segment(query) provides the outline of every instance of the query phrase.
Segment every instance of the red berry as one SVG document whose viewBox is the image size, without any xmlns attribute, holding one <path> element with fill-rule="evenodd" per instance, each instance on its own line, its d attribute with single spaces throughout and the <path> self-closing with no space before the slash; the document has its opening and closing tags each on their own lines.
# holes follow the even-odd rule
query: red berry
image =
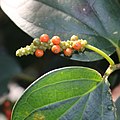
<svg viewBox="0 0 120 120">
<path fill-rule="evenodd" d="M 60 51 L 60 46 L 58 45 L 53 45 L 51 49 L 53 53 L 58 54 Z"/>
<path fill-rule="evenodd" d="M 5 101 L 4 103 L 4 107 L 10 107 L 11 103 L 9 101 Z"/>
<path fill-rule="evenodd" d="M 51 40 L 51 42 L 55 45 L 59 45 L 61 40 L 59 36 L 53 36 Z"/>
<path fill-rule="evenodd" d="M 44 51 L 39 49 L 38 48 L 35 52 L 35 56 L 38 57 L 42 57 L 44 55 Z"/>
<path fill-rule="evenodd" d="M 72 54 L 72 49 L 70 48 L 68 48 L 63 51 L 65 56 L 71 56 Z"/>
<path fill-rule="evenodd" d="M 74 41 L 72 47 L 76 50 L 80 50 L 82 46 L 80 42 L 78 41 Z"/>
<path fill-rule="evenodd" d="M 11 120 L 11 115 L 12 111 L 11 110 L 7 110 L 6 109 L 5 114 L 7 118 L 7 120 Z"/>
<path fill-rule="evenodd" d="M 48 35 L 46 34 L 42 34 L 40 37 L 40 42 L 48 42 L 50 39 Z"/>
</svg>

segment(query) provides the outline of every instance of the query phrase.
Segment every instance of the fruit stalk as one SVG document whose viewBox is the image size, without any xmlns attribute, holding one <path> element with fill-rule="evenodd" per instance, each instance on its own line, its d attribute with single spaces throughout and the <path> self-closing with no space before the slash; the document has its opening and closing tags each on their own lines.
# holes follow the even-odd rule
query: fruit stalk
<svg viewBox="0 0 120 120">
<path fill-rule="evenodd" d="M 115 64 L 113 60 L 105 53 L 101 50 L 91 45 L 88 44 L 84 47 L 91 50 L 97 53 L 103 57 L 108 61 L 111 66 L 113 66 Z"/>
</svg>

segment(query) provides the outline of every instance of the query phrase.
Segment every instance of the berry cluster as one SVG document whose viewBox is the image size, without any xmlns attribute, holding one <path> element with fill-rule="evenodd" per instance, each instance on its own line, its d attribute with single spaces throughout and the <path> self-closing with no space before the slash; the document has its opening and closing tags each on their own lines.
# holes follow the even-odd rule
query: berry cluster
<svg viewBox="0 0 120 120">
<path fill-rule="evenodd" d="M 85 47 L 85 46 L 87 43 L 87 41 L 86 40 L 78 39 L 78 36 L 73 35 L 70 39 L 70 40 L 65 41 L 61 41 L 61 38 L 58 36 L 53 36 L 50 40 L 50 38 L 47 34 L 43 34 L 39 37 L 41 38 L 35 38 L 29 47 L 28 44 L 26 47 L 18 49 L 16 52 L 16 56 L 19 56 L 20 57 L 24 55 L 28 55 L 31 54 L 31 55 L 35 54 L 36 57 L 41 57 L 45 54 L 44 53 L 47 49 L 52 51 L 55 54 L 59 54 L 57 53 L 63 52 L 65 56 L 71 56 L 74 51 L 76 51 L 80 52 L 84 51 Z"/>
</svg>

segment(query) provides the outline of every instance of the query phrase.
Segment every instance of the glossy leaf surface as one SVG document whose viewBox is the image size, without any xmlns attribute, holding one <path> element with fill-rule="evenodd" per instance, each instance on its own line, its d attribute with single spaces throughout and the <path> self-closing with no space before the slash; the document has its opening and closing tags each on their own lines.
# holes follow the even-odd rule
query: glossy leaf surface
<svg viewBox="0 0 120 120">
<path fill-rule="evenodd" d="M 56 119 L 63 120 L 73 120 L 86 119 L 93 120 L 93 118 L 101 117 L 105 120 L 104 118 L 107 117 L 111 116 L 111 118 L 114 118 L 114 112 L 110 110 L 107 109 L 107 105 L 110 105 L 110 107 L 113 107 L 109 96 L 109 94 L 107 99 L 106 96 L 108 90 L 108 86 L 101 82 L 102 78 L 100 74 L 94 70 L 89 68 L 81 67 L 67 67 L 65 68 L 59 69 L 48 73 L 40 78 L 36 81 L 28 88 L 20 99 L 17 103 L 13 111 L 13 113 L 12 120 L 31 120 L 39 118 L 43 118 L 49 120 L 58 120 Z M 90 93 L 90 92 L 94 90 L 99 84 L 99 86 L 94 92 Z M 91 115 L 93 111 L 94 111 L 94 115 Z"/>
<path fill-rule="evenodd" d="M 61 0 L 22 0 L 18 1 L 12 0 L 11 1 L 5 0 L 1 0 L 1 5 L 3 9 L 14 22 L 24 31 L 28 34 L 33 37 L 38 37 L 43 33 L 48 33 L 51 37 L 54 35 L 58 35 L 63 39 L 61 40 L 66 40 L 68 39 L 74 34 L 78 35 L 80 38 L 87 39 L 89 43 L 99 48 L 104 51 L 109 55 L 113 53 L 114 51 L 114 45 L 115 47 L 119 46 L 120 30 L 120 15 L 118 11 L 120 10 L 120 6 L 117 1 L 113 0 L 99 0 L 101 1 L 93 0 L 69 0 L 65 1 Z M 75 54 L 70 58 L 72 59 L 80 61 L 92 61 L 96 60 L 101 59 L 101 57 L 93 52 L 89 51 L 86 51 L 86 52 L 78 54 L 79 53 Z"/>
</svg>

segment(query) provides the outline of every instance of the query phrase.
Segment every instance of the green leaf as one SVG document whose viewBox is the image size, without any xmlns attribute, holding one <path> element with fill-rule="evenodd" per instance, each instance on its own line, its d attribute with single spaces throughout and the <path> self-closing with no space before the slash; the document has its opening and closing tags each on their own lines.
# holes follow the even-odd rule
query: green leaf
<svg viewBox="0 0 120 120">
<path fill-rule="evenodd" d="M 106 109 L 108 109 L 103 105 L 110 105 L 112 108 L 111 101 L 103 94 L 107 94 L 108 87 L 104 89 L 107 91 L 103 91 L 103 86 L 105 85 L 101 82 L 102 78 L 100 74 L 96 71 L 92 69 L 83 67 L 66 67 L 64 68 L 58 69 L 48 73 L 41 77 L 36 81 L 29 87 L 27 89 L 15 106 L 13 111 L 12 120 L 31 120 L 39 118 L 39 119 L 43 117 L 47 120 L 58 120 L 56 119 L 64 120 L 68 118 L 70 119 L 68 120 L 79 120 L 79 119 L 91 117 L 89 120 L 94 120 L 91 118 L 98 117 L 107 117 L 106 114 L 107 114 L 111 115 L 112 119 L 114 116 L 112 111 L 110 110 L 106 113 Z M 90 94 L 89 93 L 94 90 L 98 85 L 100 87 L 95 90 L 95 91 L 97 91 Z M 95 116 L 93 115 L 91 116 L 92 112 L 89 111 L 94 111 Z"/>
<path fill-rule="evenodd" d="M 48 33 L 51 37 L 54 35 L 58 35 L 63 39 L 61 40 L 66 40 L 68 39 L 74 34 L 78 35 L 80 38 L 87 39 L 89 43 L 97 47 L 98 46 L 101 50 L 105 51 L 108 55 L 112 54 L 114 51 L 114 47 L 118 47 L 120 38 L 120 15 L 118 11 L 120 10 L 120 5 L 119 5 L 117 0 L 98 0 L 100 1 L 94 0 L 74 0 L 76 1 L 70 0 L 66 1 L 60 0 L 29 0 L 31 1 L 23 0 L 19 1 L 11 0 L 12 1 L 5 0 L 1 0 L 1 6 L 2 8 L 11 19 L 24 31 L 28 34 L 33 37 L 38 37 L 43 33 Z M 92 61 L 97 60 L 102 58 L 94 52 L 86 51 L 86 52 L 78 54 L 78 53 L 74 54 L 71 58 L 71 59 L 83 61 Z"/>
<path fill-rule="evenodd" d="M 14 60 L 15 59 L 11 57 L 11 56 L 3 54 L 0 54 L 0 95 L 2 95 L 6 92 L 8 91 L 7 86 L 7 85 L 12 78 L 21 71 L 21 69 L 17 62 Z"/>
</svg>

